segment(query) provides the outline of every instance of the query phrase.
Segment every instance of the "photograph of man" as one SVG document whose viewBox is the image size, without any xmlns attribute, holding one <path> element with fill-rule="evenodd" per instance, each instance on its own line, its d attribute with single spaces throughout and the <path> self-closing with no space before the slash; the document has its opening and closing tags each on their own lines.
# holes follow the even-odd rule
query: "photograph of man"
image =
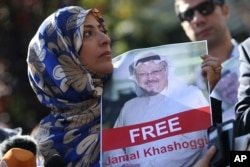
<svg viewBox="0 0 250 167">
<path fill-rule="evenodd" d="M 199 88 L 195 86 L 187 84 L 174 75 L 174 66 L 167 56 L 162 56 L 151 50 L 147 51 L 143 51 L 134 56 L 134 60 L 132 64 L 129 65 L 130 78 L 134 81 L 136 87 L 135 90 L 137 97 L 131 99 L 126 102 L 122 108 L 120 113 L 114 125 L 115 128 L 139 124 L 171 116 L 209 106 L 209 103 L 207 99 Z M 166 138 L 120 149 L 109 151 L 104 154 L 104 158 L 105 166 L 130 166 L 153 167 L 162 167 L 169 166 L 174 167 L 187 166 L 191 166 L 202 156 L 207 144 L 206 130 L 202 130 L 198 131 L 193 131 L 181 134 L 174 135 Z M 116 164 L 110 162 L 112 161 L 121 160 L 122 155 L 129 155 L 126 160 Z M 192 118 L 187 117 L 186 120 L 187 124 L 184 126 L 188 126 L 192 124 Z"/>
</svg>

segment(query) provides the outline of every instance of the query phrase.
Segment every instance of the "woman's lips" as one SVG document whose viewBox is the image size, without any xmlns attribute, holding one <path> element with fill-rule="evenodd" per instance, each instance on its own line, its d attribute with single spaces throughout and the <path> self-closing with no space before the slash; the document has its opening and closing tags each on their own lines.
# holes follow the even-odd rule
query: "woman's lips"
<svg viewBox="0 0 250 167">
<path fill-rule="evenodd" d="M 111 54 L 111 52 L 110 51 L 106 51 L 104 52 L 99 56 L 102 57 L 112 57 Z"/>
</svg>

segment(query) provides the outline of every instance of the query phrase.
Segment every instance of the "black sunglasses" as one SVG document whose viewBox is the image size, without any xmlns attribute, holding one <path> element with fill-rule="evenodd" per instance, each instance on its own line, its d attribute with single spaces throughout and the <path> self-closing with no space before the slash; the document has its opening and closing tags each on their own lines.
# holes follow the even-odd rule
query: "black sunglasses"
<svg viewBox="0 0 250 167">
<path fill-rule="evenodd" d="M 210 15 L 210 14 L 214 12 L 215 6 L 215 4 L 221 5 L 221 7 L 224 3 L 220 1 L 215 1 L 209 0 L 211 1 L 207 1 L 203 2 L 192 8 L 190 8 L 185 11 L 178 14 L 178 16 L 181 22 L 186 21 L 188 21 L 189 22 L 193 20 L 194 14 L 196 10 L 201 14 L 204 16 Z"/>
</svg>

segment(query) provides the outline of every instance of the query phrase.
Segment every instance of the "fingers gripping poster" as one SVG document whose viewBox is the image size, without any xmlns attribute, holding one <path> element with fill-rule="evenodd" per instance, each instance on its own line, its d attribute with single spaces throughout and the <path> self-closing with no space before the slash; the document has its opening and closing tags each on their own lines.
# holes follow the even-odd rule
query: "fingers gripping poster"
<svg viewBox="0 0 250 167">
<path fill-rule="evenodd" d="M 207 46 L 206 41 L 201 41 L 166 45 L 132 50 L 120 55 L 113 59 L 114 69 L 112 76 L 108 82 L 104 85 L 102 116 L 102 125 L 101 162 L 103 167 L 164 167 L 168 166 L 172 167 L 191 166 L 202 156 L 208 145 L 207 133 L 207 129 L 212 123 L 209 95 L 207 81 L 201 76 L 201 66 L 202 60 L 200 56 L 207 54 Z"/>
</svg>

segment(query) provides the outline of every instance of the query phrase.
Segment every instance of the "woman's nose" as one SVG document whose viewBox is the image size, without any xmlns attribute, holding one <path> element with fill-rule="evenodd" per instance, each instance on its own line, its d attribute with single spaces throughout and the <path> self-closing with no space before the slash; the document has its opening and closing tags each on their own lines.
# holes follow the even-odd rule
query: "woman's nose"
<svg viewBox="0 0 250 167">
<path fill-rule="evenodd" d="M 110 37 L 106 34 L 102 32 L 100 32 L 100 44 L 103 45 L 108 45 L 112 42 L 111 41 Z"/>
</svg>

